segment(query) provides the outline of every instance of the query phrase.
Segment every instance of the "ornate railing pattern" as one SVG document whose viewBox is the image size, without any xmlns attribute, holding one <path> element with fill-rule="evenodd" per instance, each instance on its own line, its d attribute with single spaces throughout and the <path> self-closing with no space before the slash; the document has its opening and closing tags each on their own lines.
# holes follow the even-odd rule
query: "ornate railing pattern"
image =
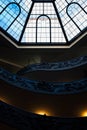
<svg viewBox="0 0 87 130">
<path fill-rule="evenodd" d="M 36 64 L 30 65 L 26 67 L 25 67 L 18 72 L 17 74 L 21 75 L 27 73 L 40 70 L 49 71 L 53 71 L 66 70 L 81 66 L 82 65 L 83 65 L 87 64 L 87 56 L 84 56 L 80 57 L 67 61 L 62 62 L 48 63 Z"/>
<path fill-rule="evenodd" d="M 42 93 L 53 94 L 72 94 L 82 92 L 87 91 L 87 78 L 83 78 L 85 79 L 69 82 L 49 82 L 34 80 L 30 80 L 17 75 L 18 74 L 13 74 L 9 72 L 2 68 L 0 68 L 0 79 L 14 86 L 21 88 L 26 89 L 30 91 Z"/>
<path fill-rule="evenodd" d="M 22 110 L 7 104 L 1 101 L 0 102 L 0 123 L 5 123 L 12 127 L 17 128 L 19 130 L 87 130 L 87 118 L 62 118 L 54 117 L 42 116 L 38 115 L 28 112 L 26 112 Z"/>
</svg>

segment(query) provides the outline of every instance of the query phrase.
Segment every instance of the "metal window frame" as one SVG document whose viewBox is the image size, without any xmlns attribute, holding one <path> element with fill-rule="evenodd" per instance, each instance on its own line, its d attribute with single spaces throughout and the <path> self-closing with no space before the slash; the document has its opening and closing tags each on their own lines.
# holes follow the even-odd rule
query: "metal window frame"
<svg viewBox="0 0 87 130">
<path fill-rule="evenodd" d="M 9 34 L 3 29 L 0 27 L 1 32 L 0 33 L 0 34 L 8 40 L 15 46 L 18 48 L 69 48 L 71 47 L 83 37 L 86 35 L 87 35 L 87 27 L 84 29 L 80 31 L 81 32 L 69 41 L 68 40 L 67 35 L 66 37 L 66 32 L 64 28 L 59 14 L 56 6 L 55 1 L 50 2 L 50 1 L 45 0 L 45 4 L 46 2 L 48 3 L 52 3 L 56 13 L 58 19 L 61 26 L 62 31 L 64 35 L 66 42 L 66 44 L 59 43 L 55 45 L 55 41 L 54 44 L 52 41 L 52 44 L 46 43 L 48 44 L 43 43 L 45 44 L 40 43 L 42 44 L 36 44 L 37 42 L 35 44 L 29 43 L 30 44 L 26 43 L 28 44 L 24 43 L 21 43 L 22 38 L 25 30 L 26 28 L 26 26 L 30 17 L 33 7 L 35 3 L 38 3 L 38 1 L 32 0 L 32 3 L 28 14 L 24 25 L 23 28 L 23 29 L 20 36 L 19 41 L 18 41 Z M 75 3 L 79 5 L 83 11 L 87 14 L 87 13 L 81 6 L 81 5 L 76 2 L 70 2 L 72 3 L 68 3 L 68 5 L 66 9 L 66 12 L 68 16 L 68 11 L 67 13 L 69 5 L 72 5 L 70 4 Z M 8 5 L 12 3 L 13 3 L 17 4 L 20 10 L 20 14 L 21 13 L 21 9 L 20 5 L 18 3 L 14 2 L 9 3 Z M 13 22 L 17 19 L 17 17 L 12 23 L 10 26 L 14 23 Z M 43 4 L 43 0 L 41 1 Z M 5 9 L 7 6 L 3 9 L 5 10 Z M 19 3 L 22 1 L 23 0 L 19 0 L 21 1 Z M 71 20 L 73 21 L 72 17 Z M 18 17 L 20 15 L 19 13 Z M 50 36 L 51 38 L 51 33 Z M 51 29 L 51 26 L 50 27 Z"/>
</svg>

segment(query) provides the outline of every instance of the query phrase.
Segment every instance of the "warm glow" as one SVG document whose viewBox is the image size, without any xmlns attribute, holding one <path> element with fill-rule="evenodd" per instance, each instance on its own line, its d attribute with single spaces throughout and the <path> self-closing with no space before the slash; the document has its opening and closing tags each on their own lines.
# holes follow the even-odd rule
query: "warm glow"
<svg viewBox="0 0 87 130">
<path fill-rule="evenodd" d="M 8 101 L 8 99 L 4 97 L 0 97 L 0 101 L 10 104 L 11 103 L 9 99 Z"/>
<path fill-rule="evenodd" d="M 87 111 L 85 111 L 82 113 L 82 117 L 87 117 Z"/>
<path fill-rule="evenodd" d="M 0 97 L 0 101 L 5 102 L 6 102 L 8 101 L 4 98 Z"/>
<path fill-rule="evenodd" d="M 41 115 L 45 115 L 49 116 L 50 115 L 49 112 L 48 112 L 44 110 L 39 110 L 34 113 Z"/>
</svg>

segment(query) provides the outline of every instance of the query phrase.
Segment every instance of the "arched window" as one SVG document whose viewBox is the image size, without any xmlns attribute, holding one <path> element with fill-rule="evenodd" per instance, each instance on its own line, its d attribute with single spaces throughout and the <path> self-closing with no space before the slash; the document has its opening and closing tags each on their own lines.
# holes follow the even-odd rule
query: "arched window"
<svg viewBox="0 0 87 130">
<path fill-rule="evenodd" d="M 23 0 L 14 0 L 15 2 L 19 3 Z"/>
<path fill-rule="evenodd" d="M 70 3 L 67 7 L 67 11 L 66 9 L 68 16 L 71 18 L 69 19 L 73 19 L 72 20 L 77 27 L 78 27 L 80 31 L 86 27 L 87 25 L 87 12 L 80 6 L 81 5 L 75 2 Z"/>
<path fill-rule="evenodd" d="M 38 42 L 42 43 L 40 42 L 44 43 L 46 42 L 47 44 L 47 42 L 51 43 L 51 22 L 50 18 L 46 15 L 41 15 L 37 18 L 36 23 L 36 44 L 37 42 L 40 43 Z"/>
<path fill-rule="evenodd" d="M 13 3 L 8 4 L 3 10 L 1 13 L 0 18 L 0 25 L 4 30 L 8 30 L 9 28 L 17 18 L 20 14 L 21 12 L 20 6 L 16 3 L 12 2 Z"/>
</svg>

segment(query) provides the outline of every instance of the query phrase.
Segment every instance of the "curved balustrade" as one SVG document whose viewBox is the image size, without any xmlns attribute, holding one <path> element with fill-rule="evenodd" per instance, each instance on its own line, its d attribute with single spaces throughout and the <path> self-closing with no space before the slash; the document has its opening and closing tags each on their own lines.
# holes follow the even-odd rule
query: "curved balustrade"
<svg viewBox="0 0 87 130">
<path fill-rule="evenodd" d="M 27 73 L 39 70 L 49 71 L 53 71 L 66 70 L 81 66 L 82 65 L 83 65 L 87 64 L 87 56 L 84 56 L 80 57 L 67 61 L 62 62 L 48 63 L 36 64 L 30 65 L 26 67 L 25 67 L 18 72 L 17 74 L 21 75 Z"/>
<path fill-rule="evenodd" d="M 26 78 L 21 77 L 15 74 L 13 74 L 9 72 L 2 68 L 0 68 L 0 79 L 14 86 L 25 89 L 30 91 L 42 93 L 53 94 L 72 94 L 82 92 L 87 91 L 87 78 L 84 78 L 84 79 L 71 82 L 50 82 L 40 81 L 34 80 L 30 80 Z"/>
<path fill-rule="evenodd" d="M 12 127 L 22 130 L 29 130 L 27 129 L 32 130 L 58 130 L 56 129 L 61 130 L 87 130 L 87 120 L 86 116 L 85 118 L 65 118 L 51 117 L 38 115 L 28 112 L 26 112 L 22 110 L 7 104 L 1 101 L 0 102 L 0 122 L 6 123 L 7 124 Z"/>
</svg>

